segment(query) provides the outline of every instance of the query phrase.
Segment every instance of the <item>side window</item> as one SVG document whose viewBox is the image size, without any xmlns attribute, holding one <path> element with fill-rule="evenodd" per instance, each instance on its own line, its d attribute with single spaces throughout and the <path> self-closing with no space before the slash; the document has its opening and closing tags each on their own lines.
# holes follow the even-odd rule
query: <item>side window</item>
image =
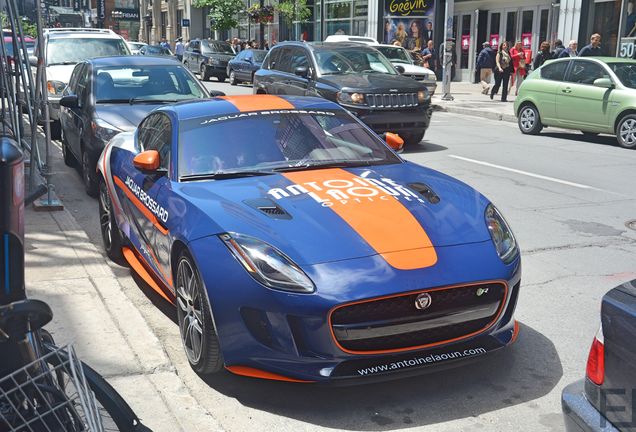
<svg viewBox="0 0 636 432">
<path fill-rule="evenodd" d="M 605 77 L 609 78 L 609 75 L 602 66 L 592 61 L 575 60 L 570 70 L 567 80 L 569 82 L 592 85 L 596 79 Z"/>
<path fill-rule="evenodd" d="M 80 105 L 86 102 L 89 92 L 88 86 L 89 84 L 89 73 L 90 69 L 88 65 L 84 64 L 84 65 L 79 75 L 76 87 L 76 93 L 80 102 Z"/>
<path fill-rule="evenodd" d="M 297 67 L 309 67 L 307 55 L 304 49 L 296 47 L 292 49 L 290 65 L 290 69 L 289 72 L 293 73 Z"/>
<path fill-rule="evenodd" d="M 148 126 L 147 138 L 143 144 L 143 150 L 156 150 L 159 152 L 161 164 L 161 168 L 168 169 L 170 165 L 170 152 L 172 132 L 171 122 L 168 116 L 164 114 L 159 113 L 154 115 L 153 121 Z"/>
<path fill-rule="evenodd" d="M 85 66 L 85 64 L 81 63 L 74 68 L 68 84 L 67 91 L 65 94 L 72 93 L 76 93 L 77 83 L 77 82 L 82 71 Z"/>
<path fill-rule="evenodd" d="M 542 67 L 540 70 L 541 77 L 545 79 L 559 81 L 563 81 L 567 67 L 570 62 L 568 61 L 557 62 L 548 64 Z"/>
<path fill-rule="evenodd" d="M 280 71 L 291 73 L 291 48 L 281 48 L 278 57 L 277 61 L 272 68 Z"/>
<path fill-rule="evenodd" d="M 270 50 L 269 54 L 267 56 L 266 61 L 262 67 L 266 69 L 275 69 L 280 53 L 281 49 L 272 49 L 274 50 Z"/>
</svg>

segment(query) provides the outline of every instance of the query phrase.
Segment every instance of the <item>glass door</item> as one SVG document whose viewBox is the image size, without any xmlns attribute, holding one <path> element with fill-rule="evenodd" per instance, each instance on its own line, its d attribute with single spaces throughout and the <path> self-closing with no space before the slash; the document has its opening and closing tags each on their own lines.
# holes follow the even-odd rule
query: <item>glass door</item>
<svg viewBox="0 0 636 432">
<path fill-rule="evenodd" d="M 518 31 L 518 10 L 506 10 L 505 29 L 504 33 L 505 39 L 508 43 L 509 48 L 514 45 L 519 36 Z"/>
<path fill-rule="evenodd" d="M 492 49 L 497 50 L 501 36 L 501 19 L 502 11 L 489 11 L 487 29 L 488 27 L 488 39 L 490 42 Z"/>
</svg>

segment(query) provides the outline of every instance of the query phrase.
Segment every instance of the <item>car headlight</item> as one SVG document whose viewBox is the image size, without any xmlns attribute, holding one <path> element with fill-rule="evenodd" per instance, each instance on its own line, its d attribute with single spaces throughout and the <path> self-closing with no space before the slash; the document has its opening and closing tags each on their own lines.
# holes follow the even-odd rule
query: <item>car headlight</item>
<svg viewBox="0 0 636 432">
<path fill-rule="evenodd" d="M 235 233 L 228 233 L 220 235 L 220 237 L 233 254 L 251 276 L 260 283 L 270 288 L 301 293 L 312 293 L 315 289 L 314 285 L 307 275 L 289 258 L 276 248 L 262 241 L 252 237 Z"/>
<path fill-rule="evenodd" d="M 122 132 L 123 131 L 114 126 L 100 119 L 97 119 L 91 123 L 96 139 L 97 138 L 105 143 L 109 142 L 113 137 Z"/>
<path fill-rule="evenodd" d="M 420 103 L 422 103 L 426 101 L 428 97 L 427 91 L 425 90 L 419 90 L 417 94 L 419 104 Z"/>
<path fill-rule="evenodd" d="M 47 89 L 49 94 L 54 95 L 61 95 L 66 87 L 66 85 L 64 82 L 55 80 L 48 80 L 47 83 Z"/>
<path fill-rule="evenodd" d="M 497 252 L 499 256 L 504 263 L 510 263 L 517 254 L 517 244 L 511 229 L 501 214 L 494 205 L 489 204 L 485 211 L 485 221 Z"/>
<path fill-rule="evenodd" d="M 365 99 L 364 94 L 360 93 L 354 93 L 338 92 L 337 97 L 338 102 L 348 104 L 365 104 Z"/>
</svg>

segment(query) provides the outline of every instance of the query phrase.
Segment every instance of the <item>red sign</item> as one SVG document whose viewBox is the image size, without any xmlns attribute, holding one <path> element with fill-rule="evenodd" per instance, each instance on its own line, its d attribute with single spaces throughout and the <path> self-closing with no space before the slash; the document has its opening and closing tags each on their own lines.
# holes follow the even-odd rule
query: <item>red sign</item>
<svg viewBox="0 0 636 432">
<path fill-rule="evenodd" d="M 461 47 L 462 51 L 468 51 L 470 47 L 470 35 L 462 35 L 461 40 Z"/>
<path fill-rule="evenodd" d="M 497 50 L 499 45 L 499 39 L 500 41 L 499 34 L 491 34 L 489 39 L 491 46 L 492 49 Z"/>
<path fill-rule="evenodd" d="M 531 48 L 532 42 L 532 33 L 522 33 L 521 38 L 522 44 L 524 48 L 529 49 Z"/>
</svg>

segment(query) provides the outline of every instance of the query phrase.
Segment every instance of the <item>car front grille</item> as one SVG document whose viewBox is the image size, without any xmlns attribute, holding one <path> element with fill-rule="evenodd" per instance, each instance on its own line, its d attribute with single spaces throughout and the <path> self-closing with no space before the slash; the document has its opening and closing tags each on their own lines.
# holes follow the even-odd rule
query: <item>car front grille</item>
<svg viewBox="0 0 636 432">
<path fill-rule="evenodd" d="M 428 290 L 340 306 L 333 310 L 330 316 L 330 323 L 337 344 L 346 351 L 356 353 L 390 352 L 436 345 L 461 339 L 480 332 L 491 326 L 497 319 L 506 301 L 507 289 L 503 283 L 496 282 Z M 416 303 L 418 296 L 430 294 L 430 305 L 424 309 L 417 309 Z"/>
<path fill-rule="evenodd" d="M 370 93 L 366 94 L 366 98 L 368 106 L 374 108 L 395 108 L 414 107 L 418 105 L 417 93 Z"/>
</svg>

